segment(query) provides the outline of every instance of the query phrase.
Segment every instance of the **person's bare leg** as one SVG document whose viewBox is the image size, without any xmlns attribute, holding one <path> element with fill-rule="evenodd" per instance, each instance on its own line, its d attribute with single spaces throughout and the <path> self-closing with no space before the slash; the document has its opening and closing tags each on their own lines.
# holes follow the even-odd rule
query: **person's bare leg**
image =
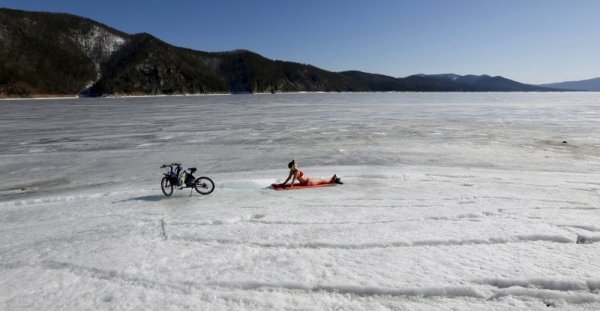
<svg viewBox="0 0 600 311">
<path fill-rule="evenodd" d="M 332 182 L 329 180 L 313 178 L 310 178 L 308 184 L 309 185 L 313 186 L 315 185 L 328 184 Z"/>
</svg>

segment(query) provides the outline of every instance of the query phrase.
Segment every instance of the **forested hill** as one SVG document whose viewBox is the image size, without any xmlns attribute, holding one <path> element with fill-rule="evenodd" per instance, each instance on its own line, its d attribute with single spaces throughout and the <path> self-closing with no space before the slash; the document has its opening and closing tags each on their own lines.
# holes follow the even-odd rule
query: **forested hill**
<svg viewBox="0 0 600 311">
<path fill-rule="evenodd" d="M 130 35 L 89 19 L 67 14 L 30 12 L 0 8 L 0 97 L 63 95 L 80 95 L 96 96 L 109 94 L 120 95 L 194 94 L 199 93 L 246 93 L 316 91 L 339 92 L 394 91 L 545 91 L 553 89 L 519 83 L 502 77 L 442 75 L 416 75 L 402 78 L 352 71 L 335 73 L 309 65 L 268 59 L 250 51 L 240 50 L 219 53 L 197 51 L 173 46 L 145 33 Z"/>
</svg>

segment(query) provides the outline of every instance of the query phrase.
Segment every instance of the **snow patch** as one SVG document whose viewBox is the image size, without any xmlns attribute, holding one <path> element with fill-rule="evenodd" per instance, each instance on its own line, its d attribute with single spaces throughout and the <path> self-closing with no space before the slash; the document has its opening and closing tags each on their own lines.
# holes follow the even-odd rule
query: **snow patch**
<svg viewBox="0 0 600 311">
<path fill-rule="evenodd" d="M 578 304 L 595 303 L 600 302 L 600 298 L 596 295 L 591 293 L 567 292 L 563 292 L 550 290 L 524 288 L 518 287 L 513 287 L 499 290 L 494 296 L 489 298 L 496 299 L 509 296 L 521 296 L 542 299 L 549 299 L 565 301 L 565 302 L 573 304 Z"/>
<path fill-rule="evenodd" d="M 326 241 L 292 242 L 272 242 L 208 238 L 186 235 L 174 235 L 171 239 L 189 242 L 214 244 L 213 243 L 228 245 L 242 245 L 266 248 L 308 249 L 345 249 L 349 250 L 366 249 L 378 249 L 404 247 L 435 247 L 456 246 L 486 244 L 503 244 L 512 243 L 537 242 L 572 243 L 576 241 L 567 237 L 557 236 L 531 235 L 501 238 L 479 239 L 461 239 L 437 240 L 433 239 L 429 240 L 413 241 L 394 241 L 363 243 L 342 243 Z"/>
<path fill-rule="evenodd" d="M 244 180 L 230 181 L 224 182 L 219 184 L 216 188 L 223 190 L 251 190 L 264 189 L 270 187 L 271 184 L 276 182 L 272 179 L 254 179 L 252 180 Z"/>
<path fill-rule="evenodd" d="M 447 297 L 451 298 L 460 297 L 469 297 L 482 299 L 487 297 L 476 289 L 469 286 L 424 287 L 422 288 L 398 288 L 376 287 L 368 287 L 348 285 L 315 285 L 287 282 L 275 282 L 271 283 L 265 282 L 215 282 L 210 284 L 231 289 L 256 290 L 285 290 L 315 292 L 321 292 L 343 294 L 349 294 L 359 296 L 394 296 L 417 297 Z"/>
<path fill-rule="evenodd" d="M 17 200 L 6 202 L 0 203 L 0 206 L 4 205 L 25 206 L 40 205 L 52 203 L 63 202 L 71 202 L 85 200 L 96 199 L 106 197 L 114 194 L 112 193 L 98 193 L 94 194 L 71 195 L 67 196 L 45 197 L 33 199 Z"/>
<path fill-rule="evenodd" d="M 97 64 L 99 64 L 107 59 L 126 42 L 126 39 L 120 36 L 114 34 L 100 27 L 95 25 L 88 33 L 78 33 L 75 37 L 77 42 L 89 58 L 90 57 Z"/>
<path fill-rule="evenodd" d="M 479 284 L 489 285 L 500 288 L 505 288 L 516 287 L 544 289 L 563 291 L 592 291 L 586 281 L 568 280 L 539 279 L 523 279 L 519 280 L 509 279 L 499 279 L 496 278 L 492 279 L 484 279 L 475 282 Z"/>
<path fill-rule="evenodd" d="M 126 43 L 126 39 L 96 25 L 94 25 L 91 30 L 85 33 L 81 33 L 76 29 L 74 36 L 76 42 L 82 50 L 94 63 L 96 71 L 96 79 L 92 81 L 88 81 L 85 88 L 86 89 L 90 87 L 101 78 L 101 64 L 110 58 L 110 56 L 122 46 Z"/>
<path fill-rule="evenodd" d="M 579 234 L 577 237 L 576 243 L 579 244 L 591 244 L 600 241 L 600 236 L 598 235 L 592 236 Z"/>
<path fill-rule="evenodd" d="M 168 225 L 171 226 L 208 226 L 229 225 L 236 224 L 242 222 L 248 222 L 263 218 L 266 215 L 258 214 L 251 214 L 244 217 L 232 217 L 220 219 L 203 220 L 191 222 L 169 222 Z"/>
<path fill-rule="evenodd" d="M 180 283 L 164 283 L 147 279 L 134 275 L 114 270 L 95 268 L 70 263 L 51 260 L 46 260 L 42 262 L 42 266 L 47 269 L 64 271 L 72 273 L 78 276 L 82 276 L 119 283 L 126 285 L 140 287 L 147 289 L 153 289 L 184 294 L 191 294 L 192 283 L 178 284 Z"/>
</svg>

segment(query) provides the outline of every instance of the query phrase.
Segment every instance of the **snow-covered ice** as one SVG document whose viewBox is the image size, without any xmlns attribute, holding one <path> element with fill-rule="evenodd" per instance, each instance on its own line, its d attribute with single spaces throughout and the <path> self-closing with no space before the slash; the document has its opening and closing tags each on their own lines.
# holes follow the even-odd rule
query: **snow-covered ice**
<svg viewBox="0 0 600 311">
<path fill-rule="evenodd" d="M 0 101 L 0 233 L 0 310 L 133 309 L 190 309 L 445 310 L 465 309 L 538 310 L 556 307 L 572 310 L 598 310 L 600 304 L 600 93 L 388 93 L 380 94 L 306 94 L 83 99 Z M 206 197 L 183 189 L 168 199 L 160 192 L 161 164 L 177 160 L 216 181 L 216 191 Z M 326 177 L 336 172 L 346 184 L 340 186 L 293 191 L 272 191 L 266 187 L 287 177 L 287 162 L 294 157 L 308 176 Z"/>
</svg>

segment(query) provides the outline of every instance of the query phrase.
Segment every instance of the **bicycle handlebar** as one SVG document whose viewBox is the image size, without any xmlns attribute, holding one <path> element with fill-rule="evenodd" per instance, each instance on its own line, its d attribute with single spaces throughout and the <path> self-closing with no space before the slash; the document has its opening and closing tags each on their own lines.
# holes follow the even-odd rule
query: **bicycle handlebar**
<svg viewBox="0 0 600 311">
<path fill-rule="evenodd" d="M 172 163 L 170 164 L 164 164 L 159 168 L 163 168 L 177 166 L 181 166 L 181 163 Z"/>
</svg>

